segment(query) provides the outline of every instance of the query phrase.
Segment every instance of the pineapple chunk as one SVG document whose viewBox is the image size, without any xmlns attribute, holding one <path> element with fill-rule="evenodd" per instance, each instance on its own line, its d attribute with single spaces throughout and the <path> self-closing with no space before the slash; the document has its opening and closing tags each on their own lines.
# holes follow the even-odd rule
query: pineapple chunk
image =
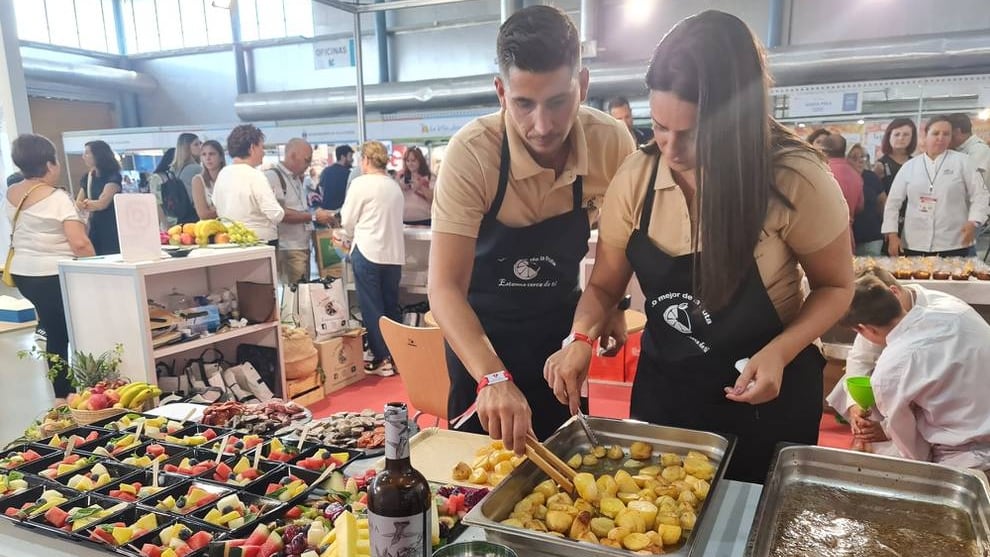
<svg viewBox="0 0 990 557">
<path fill-rule="evenodd" d="M 208 523 L 216 525 L 222 525 L 221 518 L 224 514 L 219 510 L 215 508 L 210 510 L 204 518 L 204 520 Z"/>
<path fill-rule="evenodd" d="M 284 446 L 278 438 L 274 438 L 270 444 L 270 452 L 284 452 Z"/>
<path fill-rule="evenodd" d="M 119 486 L 121 492 L 126 493 L 132 495 L 136 495 L 137 491 L 132 484 L 126 483 L 121 483 Z"/>
<path fill-rule="evenodd" d="M 117 545 L 123 545 L 129 542 L 133 538 L 134 532 L 131 528 L 125 527 L 115 527 L 112 531 L 112 535 Z"/>
<path fill-rule="evenodd" d="M 358 533 L 358 529 L 355 516 L 350 511 L 344 511 L 337 519 L 334 524 L 335 530 L 337 533 L 337 539 L 336 541 L 341 557 L 356 557 L 357 553 Z"/>
<path fill-rule="evenodd" d="M 241 457 L 232 470 L 235 475 L 240 474 L 251 468 L 251 463 L 247 457 Z"/>
<path fill-rule="evenodd" d="M 158 525 L 156 516 L 150 513 L 145 515 L 140 518 L 135 522 L 134 527 L 147 531 L 154 530 Z"/>
</svg>

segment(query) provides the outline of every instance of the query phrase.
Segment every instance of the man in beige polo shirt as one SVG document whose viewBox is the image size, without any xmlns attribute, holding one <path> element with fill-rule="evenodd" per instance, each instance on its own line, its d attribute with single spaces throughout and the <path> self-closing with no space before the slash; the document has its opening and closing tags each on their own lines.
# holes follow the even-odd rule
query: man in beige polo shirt
<svg viewBox="0 0 990 557">
<path fill-rule="evenodd" d="M 557 8 L 534 6 L 516 12 L 501 26 L 496 44 L 501 73 L 494 80 L 502 111 L 470 122 L 451 139 L 438 177 L 433 208 L 429 288 L 431 307 L 448 343 L 447 358 L 451 384 L 447 416 L 455 426 L 460 416 L 467 418 L 460 429 L 487 433 L 521 453 L 530 426 L 541 439 L 553 432 L 576 410 L 560 404 L 542 375 L 545 359 L 561 347 L 561 342 L 594 342 L 583 335 L 568 335 L 580 291 L 578 283 L 579 265 L 586 252 L 590 229 L 608 185 L 624 158 L 636 148 L 626 128 L 607 114 L 581 105 L 588 90 L 588 70 L 581 67 L 579 35 L 572 21 Z M 620 317 L 608 335 L 622 343 L 626 333 Z M 476 401 L 477 417 L 470 412 Z"/>
</svg>

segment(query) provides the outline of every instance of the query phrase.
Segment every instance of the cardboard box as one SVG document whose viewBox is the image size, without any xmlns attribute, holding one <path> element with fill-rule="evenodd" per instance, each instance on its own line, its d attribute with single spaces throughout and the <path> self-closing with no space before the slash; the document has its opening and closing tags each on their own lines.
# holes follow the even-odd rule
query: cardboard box
<svg viewBox="0 0 990 557">
<path fill-rule="evenodd" d="M 0 321 L 16 323 L 26 323 L 36 320 L 36 315 L 34 306 L 27 299 L 21 299 L 10 296 L 0 296 Z"/>
<path fill-rule="evenodd" d="M 346 332 L 341 336 L 324 341 L 314 342 L 319 355 L 320 366 L 323 370 L 326 378 L 323 387 L 325 393 L 330 394 L 365 378 L 363 367 L 363 337 L 365 333 L 365 329 L 355 329 Z"/>
</svg>

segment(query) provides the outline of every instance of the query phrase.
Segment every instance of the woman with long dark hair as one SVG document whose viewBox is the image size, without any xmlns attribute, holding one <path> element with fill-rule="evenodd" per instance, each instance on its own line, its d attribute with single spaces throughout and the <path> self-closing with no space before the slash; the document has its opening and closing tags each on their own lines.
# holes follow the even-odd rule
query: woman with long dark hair
<svg viewBox="0 0 990 557">
<path fill-rule="evenodd" d="M 201 145 L 200 160 L 203 171 L 192 179 L 192 200 L 197 214 L 200 219 L 213 219 L 217 217 L 216 209 L 213 203 L 213 189 L 218 175 L 225 165 L 225 154 L 222 146 L 217 140 L 208 140 Z"/>
<path fill-rule="evenodd" d="M 561 402 L 575 407 L 589 367 L 593 343 L 573 341 L 600 338 L 634 271 L 645 294 L 648 320 L 631 401 L 631 417 L 657 424 L 736 434 L 738 440 L 727 474 L 732 479 L 763 483 L 777 442 L 816 443 L 821 414 L 823 357 L 813 342 L 842 316 L 851 301 L 853 276 L 847 209 L 842 194 L 819 152 L 773 119 L 767 102 L 769 78 L 763 49 L 746 25 L 734 15 L 708 10 L 678 23 L 657 46 L 646 77 L 656 141 L 628 158 L 608 188 L 602 214 L 594 270 L 577 309 L 569 342 L 546 362 L 545 377 Z M 800 291 L 804 269 L 812 289 L 806 300 Z"/>
<path fill-rule="evenodd" d="M 194 176 L 198 175 L 203 171 L 199 161 L 201 150 L 203 143 L 196 134 L 188 133 L 182 133 L 178 136 L 175 151 L 175 157 L 170 170 L 183 182 L 190 200 L 192 199 L 192 183 Z"/>
<path fill-rule="evenodd" d="M 889 193 L 892 184 L 901 168 L 912 156 L 918 144 L 918 137 L 917 128 L 914 121 L 908 118 L 895 118 L 887 127 L 884 133 L 881 144 L 881 151 L 883 155 L 874 166 L 873 170 L 881 178 L 885 191 Z"/>
<path fill-rule="evenodd" d="M 404 203 L 403 220 L 405 224 L 430 226 L 432 205 L 434 195 L 433 191 L 435 179 L 421 150 L 417 147 L 412 147 L 406 151 L 403 160 L 403 171 L 398 180 L 403 191 Z"/>
<path fill-rule="evenodd" d="M 88 170 L 80 181 L 80 190 L 77 196 L 77 209 L 89 212 L 89 236 L 97 255 L 115 254 L 120 252 L 113 196 L 121 191 L 122 178 L 120 172 L 121 168 L 110 146 L 105 141 L 97 140 L 86 143 L 83 158 Z"/>
</svg>

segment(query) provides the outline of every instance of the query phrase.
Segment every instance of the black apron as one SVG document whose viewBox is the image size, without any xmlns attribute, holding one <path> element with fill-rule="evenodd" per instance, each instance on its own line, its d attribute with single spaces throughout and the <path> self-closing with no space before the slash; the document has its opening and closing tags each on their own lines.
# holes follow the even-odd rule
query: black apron
<svg viewBox="0 0 990 557">
<path fill-rule="evenodd" d="M 694 254 L 673 257 L 656 247 L 648 237 L 659 159 L 658 155 L 653 167 L 638 230 L 634 230 L 626 249 L 626 254 L 646 296 L 645 309 L 648 319 L 631 400 L 632 418 L 662 425 L 734 434 L 737 442 L 727 473 L 730 479 L 758 483 L 764 483 L 777 442 L 817 444 L 822 405 L 822 374 L 824 360 L 814 345 L 807 346 L 786 368 L 780 394 L 772 401 L 758 405 L 729 401 L 723 388 L 734 385 L 739 375 L 734 366 L 739 359 L 751 357 L 782 332 L 783 326 L 763 283 L 754 259 L 745 279 L 726 307 L 714 313 L 703 311 L 701 301 L 693 295 Z"/>
<path fill-rule="evenodd" d="M 583 182 L 580 175 L 573 185 L 573 207 L 571 211 L 529 226 L 514 228 L 499 223 L 496 218 L 503 202 L 509 179 L 510 157 L 507 139 L 503 133 L 497 194 L 479 229 L 468 299 L 493 347 L 532 408 L 534 433 L 542 440 L 558 429 L 570 416 L 569 409 L 558 401 L 542 376 L 546 359 L 561 348 L 561 342 L 569 333 L 581 291 L 578 282 L 580 263 L 587 252 L 590 227 L 587 211 L 582 208 Z M 451 385 L 448 406 L 450 421 L 463 414 L 476 400 L 477 383 L 447 344 L 446 356 Z M 485 433 L 478 418 L 474 415 L 459 430 Z"/>
</svg>

